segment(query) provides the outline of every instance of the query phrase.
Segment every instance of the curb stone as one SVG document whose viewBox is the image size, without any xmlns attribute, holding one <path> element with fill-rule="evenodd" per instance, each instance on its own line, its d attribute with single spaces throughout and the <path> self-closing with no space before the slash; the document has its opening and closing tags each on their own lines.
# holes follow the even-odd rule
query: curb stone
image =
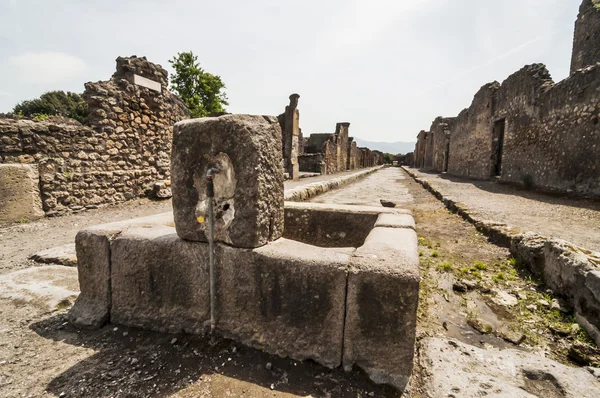
<svg viewBox="0 0 600 398">
<path fill-rule="evenodd" d="M 287 190 L 284 193 L 284 201 L 291 201 L 295 202 L 304 201 L 338 187 L 348 184 L 383 168 L 385 166 L 377 166 L 348 175 L 320 182 L 316 182 Z"/>
</svg>

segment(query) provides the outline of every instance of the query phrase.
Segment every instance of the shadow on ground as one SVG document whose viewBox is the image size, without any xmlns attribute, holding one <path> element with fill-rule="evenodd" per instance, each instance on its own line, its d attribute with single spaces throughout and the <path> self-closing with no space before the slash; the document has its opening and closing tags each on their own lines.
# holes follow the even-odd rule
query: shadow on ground
<svg viewBox="0 0 600 398">
<path fill-rule="evenodd" d="M 76 329 L 67 322 L 64 313 L 33 324 L 29 327 L 42 337 L 65 343 L 95 349 L 96 353 L 76 364 L 52 380 L 45 389 L 56 396 L 115 397 L 166 397 L 179 392 L 183 396 L 264 396 L 280 396 L 288 394 L 318 397 L 355 397 L 359 396 L 396 397 L 400 394 L 390 387 L 373 385 L 366 375 L 357 370 L 347 373 L 340 369 L 330 370 L 310 361 L 299 362 L 272 356 L 226 339 L 218 339 L 214 342 L 198 336 L 162 334 L 119 326 L 109 325 L 98 331 L 85 331 Z"/>
</svg>

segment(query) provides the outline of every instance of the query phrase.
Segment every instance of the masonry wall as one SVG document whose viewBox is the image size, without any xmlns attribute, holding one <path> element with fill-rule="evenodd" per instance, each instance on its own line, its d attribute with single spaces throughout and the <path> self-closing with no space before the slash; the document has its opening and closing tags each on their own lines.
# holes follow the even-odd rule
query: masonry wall
<svg viewBox="0 0 600 398">
<path fill-rule="evenodd" d="M 350 123 L 345 122 L 336 124 L 336 133 L 331 134 L 325 133 L 319 133 L 311 134 L 303 147 L 305 155 L 299 156 L 300 171 L 309 172 L 318 172 L 315 162 L 320 161 L 320 172 L 323 174 L 331 174 L 359 168 L 370 167 L 383 164 L 383 153 L 371 151 L 366 148 L 358 148 L 352 137 L 348 136 Z M 311 156 L 317 154 L 321 156 Z"/>
<path fill-rule="evenodd" d="M 449 152 L 448 172 L 455 175 L 472 178 L 485 179 L 490 177 L 490 164 L 491 144 L 490 129 L 493 111 L 494 92 L 499 88 L 497 83 L 491 83 L 482 87 L 475 96 L 471 106 L 460 113 L 454 122 L 454 127 L 451 133 Z"/>
<path fill-rule="evenodd" d="M 179 98 L 168 91 L 167 73 L 161 66 L 150 63 L 143 57 L 117 58 L 117 70 L 109 81 L 86 84 L 83 96 L 89 106 L 88 127 L 73 120 L 53 117 L 41 122 L 0 116 L 0 163 L 36 163 L 39 169 L 41 198 L 44 211 L 49 215 L 67 211 L 95 207 L 102 204 L 120 202 L 147 195 L 154 182 L 169 178 L 169 159 L 173 123 L 188 117 L 189 113 Z M 140 84 L 147 84 L 159 89 L 156 91 Z M 140 81 L 140 76 L 152 82 Z"/>
<path fill-rule="evenodd" d="M 437 143 L 443 129 L 447 128 L 450 132 L 449 159 L 449 173 L 460 176 L 483 179 L 488 179 L 496 176 L 501 181 L 536 187 L 542 189 L 600 195 L 600 175 L 598 161 L 600 157 L 600 64 L 579 70 L 565 80 L 555 84 L 545 66 L 540 63 L 526 66 L 506 79 L 501 85 L 496 82 L 484 86 L 476 95 L 471 106 L 460 113 L 456 119 L 436 119 L 428 138 L 423 141 L 423 134 L 419 134 L 415 154 L 417 167 L 421 166 L 423 149 L 430 145 L 434 147 L 434 160 L 443 147 Z M 499 155 L 495 149 L 499 141 L 494 131 L 498 124 L 504 128 L 503 142 Z M 443 165 L 438 161 L 433 161 L 432 170 L 443 171 Z"/>
<path fill-rule="evenodd" d="M 506 116 L 506 135 L 503 153 L 501 180 L 509 182 L 531 184 L 540 188 L 600 195 L 600 176 L 598 159 L 600 159 L 600 126 L 598 122 L 600 110 L 600 65 L 579 71 L 557 84 L 553 84 L 549 74 L 543 65 L 530 65 L 505 80 L 497 94 L 496 117 Z"/>
<path fill-rule="evenodd" d="M 415 167 L 421 168 L 425 166 L 425 150 L 427 142 L 427 138 L 429 133 L 423 130 L 417 135 L 417 141 L 415 145 L 414 157 L 415 159 Z"/>
<path fill-rule="evenodd" d="M 313 154 L 303 154 L 298 156 L 298 160 L 299 166 L 301 171 L 307 172 L 320 173 L 322 172 L 323 159 L 323 155 L 320 153 Z"/>
<path fill-rule="evenodd" d="M 577 70 L 595 64 L 600 61 L 600 0 L 584 0 L 580 6 L 579 13 L 575 26 L 572 57 L 571 64 L 571 75 Z"/>
<path fill-rule="evenodd" d="M 430 133 L 432 150 L 432 154 L 431 169 L 442 172 L 446 170 L 447 159 L 446 159 L 449 153 L 449 146 L 452 128 L 454 128 L 455 118 L 449 118 L 438 117 L 434 121 L 430 129 Z"/>
<path fill-rule="evenodd" d="M 356 169 L 360 167 L 360 152 L 355 142 L 352 137 L 349 137 L 348 149 L 347 162 L 347 169 L 352 170 Z"/>
</svg>

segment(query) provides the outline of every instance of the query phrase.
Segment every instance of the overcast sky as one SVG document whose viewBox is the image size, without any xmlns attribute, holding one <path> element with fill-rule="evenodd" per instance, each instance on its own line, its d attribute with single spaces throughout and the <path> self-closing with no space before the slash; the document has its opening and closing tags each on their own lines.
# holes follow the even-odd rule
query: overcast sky
<svg viewBox="0 0 600 398">
<path fill-rule="evenodd" d="M 414 141 L 419 130 L 428 129 L 436 115 L 454 116 L 471 103 L 473 95 L 485 83 L 495 80 L 501 81 L 524 65 L 539 62 L 547 65 L 556 82 L 568 76 L 574 23 L 581 0 L 177 0 L 0 0 L 0 112 L 9 112 L 18 101 L 34 98 L 49 90 L 84 92 L 84 82 L 106 80 L 114 73 L 116 56 L 142 55 L 170 70 L 168 62 L 177 52 L 193 50 L 205 70 L 223 77 L 230 101 L 228 111 L 236 113 L 277 114 L 283 112 L 290 93 L 299 92 L 300 124 L 305 135 L 314 132 L 332 132 L 337 121 L 350 121 L 350 135 L 373 141 Z"/>
</svg>

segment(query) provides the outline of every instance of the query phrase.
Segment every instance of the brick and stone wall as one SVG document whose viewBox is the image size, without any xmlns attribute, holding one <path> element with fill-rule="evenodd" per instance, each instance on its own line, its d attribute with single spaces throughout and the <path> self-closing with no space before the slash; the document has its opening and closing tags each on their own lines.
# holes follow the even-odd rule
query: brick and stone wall
<svg viewBox="0 0 600 398">
<path fill-rule="evenodd" d="M 5 116 L 0 116 L 0 163 L 36 164 L 39 170 L 40 188 L 43 210 L 49 215 L 67 211 L 95 207 L 102 204 L 120 202 L 146 195 L 156 181 L 169 179 L 169 162 L 173 123 L 189 117 L 189 113 L 181 100 L 167 89 L 167 72 L 160 66 L 135 56 L 130 58 L 117 58 L 117 71 L 108 82 L 86 83 L 83 97 L 89 106 L 88 126 L 69 119 L 52 117 L 42 122 Z"/>
<path fill-rule="evenodd" d="M 451 138 L 449 148 L 448 172 L 455 175 L 483 179 L 490 177 L 490 159 L 491 147 L 490 128 L 492 116 L 493 96 L 498 87 L 498 83 L 491 83 L 482 87 L 475 96 L 471 106 L 460 113 L 455 121 L 454 128 L 451 132 Z"/>
<path fill-rule="evenodd" d="M 600 62 L 600 0 L 584 0 L 580 6 L 579 13 L 575 26 L 571 64 L 571 75 L 577 70 Z"/>
<path fill-rule="evenodd" d="M 308 172 L 319 172 L 315 162 L 321 162 L 320 171 L 323 174 L 331 174 L 359 168 L 370 167 L 383 164 L 383 152 L 376 153 L 371 151 L 366 148 L 358 148 L 352 137 L 349 137 L 349 129 L 350 123 L 346 122 L 336 123 L 336 132 L 332 134 L 326 133 L 316 133 L 309 136 L 304 146 L 304 155 L 299 156 L 300 170 Z M 312 156 L 317 154 L 320 156 Z"/>
</svg>

